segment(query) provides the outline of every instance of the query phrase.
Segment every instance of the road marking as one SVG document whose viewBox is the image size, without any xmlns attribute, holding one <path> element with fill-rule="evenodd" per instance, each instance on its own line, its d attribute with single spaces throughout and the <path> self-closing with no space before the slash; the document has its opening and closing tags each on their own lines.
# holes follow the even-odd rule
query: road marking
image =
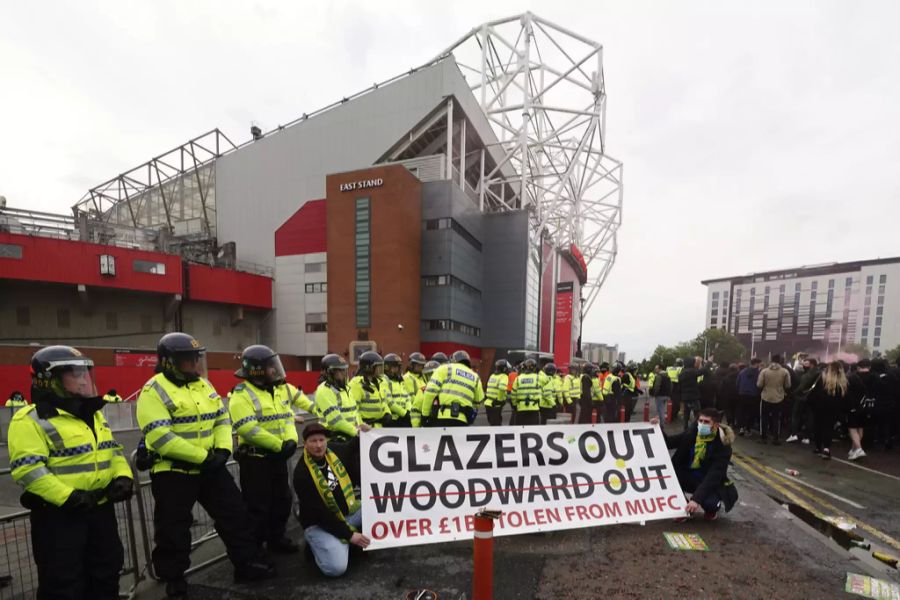
<svg viewBox="0 0 900 600">
<path fill-rule="evenodd" d="M 899 481 L 900 481 L 900 477 L 895 476 L 890 474 L 867 467 L 861 465 L 854 462 L 839 459 L 832 457 L 832 460 L 844 464 L 869 472 L 886 477 Z"/>
<path fill-rule="evenodd" d="M 856 523 L 858 527 L 868 532 L 896 549 L 900 550 L 900 541 L 874 527 L 854 516 L 838 508 L 803 488 L 797 487 L 792 490 L 807 497 L 827 510 Z M 748 471 L 752 472 L 758 469 L 766 469 L 763 465 L 751 457 L 742 454 L 740 458 L 733 456 L 746 470 L 752 463 L 756 468 L 751 467 Z M 784 488 L 775 484 L 761 472 L 756 472 L 757 476 L 765 480 L 777 490 L 785 492 Z M 797 503 L 821 518 L 825 516 L 819 510 L 812 508 L 806 503 L 802 501 Z M 794 485 L 797 481 L 788 479 L 777 472 L 773 472 L 773 476 L 789 485 Z M 797 498 L 796 494 L 788 493 L 788 497 Z"/>
<path fill-rule="evenodd" d="M 824 489 L 818 487 L 800 479 L 785 477 L 785 479 L 793 483 L 805 486 L 858 509 L 865 509 L 865 506 L 857 503 L 856 502 Z M 783 477 L 784 476 L 775 469 L 757 462 L 758 465 L 764 469 L 776 475 Z"/>
</svg>

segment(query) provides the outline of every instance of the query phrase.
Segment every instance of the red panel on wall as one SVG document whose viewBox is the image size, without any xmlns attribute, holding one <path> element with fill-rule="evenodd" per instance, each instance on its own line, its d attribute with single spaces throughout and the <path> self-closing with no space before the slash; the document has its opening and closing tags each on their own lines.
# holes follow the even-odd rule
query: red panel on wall
<svg viewBox="0 0 900 600">
<path fill-rule="evenodd" d="M 140 291 L 177 294 L 182 292 L 181 258 L 175 255 L 67 240 L 6 233 L 0 233 L 0 243 L 21 247 L 21 258 L 0 258 L 0 278 L 128 289 Z M 115 257 L 115 275 L 100 275 L 100 258 L 102 254 Z M 154 268 L 158 273 L 143 272 L 135 269 L 135 261 L 144 261 L 144 268 Z"/>
<path fill-rule="evenodd" d="M 275 231 L 275 256 L 281 256 L 308 254 L 326 251 L 326 205 L 325 200 L 313 200 L 307 202 Z"/>
<path fill-rule="evenodd" d="M 268 277 L 227 269 L 191 264 L 188 268 L 188 275 L 187 298 L 191 300 L 240 305 L 251 307 L 268 309 L 272 309 L 272 290 L 273 280 Z"/>
<path fill-rule="evenodd" d="M 554 359 L 558 366 L 568 364 L 571 360 L 573 328 L 573 289 L 571 283 L 562 283 L 557 286 L 555 313 L 554 348 L 553 347 Z"/>
</svg>

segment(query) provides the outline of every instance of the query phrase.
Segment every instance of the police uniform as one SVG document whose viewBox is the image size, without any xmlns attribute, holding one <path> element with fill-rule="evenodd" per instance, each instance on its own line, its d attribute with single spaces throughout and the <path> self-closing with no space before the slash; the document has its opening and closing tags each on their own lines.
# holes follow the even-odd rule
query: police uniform
<svg viewBox="0 0 900 600">
<path fill-rule="evenodd" d="M 484 392 L 479 376 L 468 366 L 460 362 L 451 362 L 440 366 L 435 370 L 426 387 L 421 408 L 423 417 L 428 422 L 429 418 L 434 426 L 467 426 L 472 422 L 477 411 L 477 406 L 484 402 Z"/>
</svg>

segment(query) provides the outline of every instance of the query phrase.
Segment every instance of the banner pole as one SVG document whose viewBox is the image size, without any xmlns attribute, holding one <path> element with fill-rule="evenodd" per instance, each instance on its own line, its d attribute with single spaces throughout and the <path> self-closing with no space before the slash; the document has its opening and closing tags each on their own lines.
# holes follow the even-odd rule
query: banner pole
<svg viewBox="0 0 900 600">
<path fill-rule="evenodd" d="M 485 510 L 476 514 L 474 520 L 473 571 L 473 600 L 493 600 L 493 536 L 494 520 L 500 516 L 501 512 Z"/>
</svg>

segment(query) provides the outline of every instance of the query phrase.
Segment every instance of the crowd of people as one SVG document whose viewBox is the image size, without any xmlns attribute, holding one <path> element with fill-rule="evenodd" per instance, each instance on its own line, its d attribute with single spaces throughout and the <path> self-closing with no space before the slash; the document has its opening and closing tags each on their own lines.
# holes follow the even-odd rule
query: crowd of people
<svg viewBox="0 0 900 600">
<path fill-rule="evenodd" d="M 381 427 L 465 427 L 473 424 L 482 405 L 491 426 L 501 426 L 507 402 L 511 408 L 511 425 L 544 425 L 563 415 L 562 424 L 629 421 L 642 390 L 638 375 L 623 364 L 541 365 L 531 357 L 516 365 L 498 359 L 485 386 L 465 350 L 430 357 L 412 352 L 405 367 L 399 354 L 362 353 L 352 378 L 345 357 L 330 353 L 321 360 L 321 373 L 313 401 L 289 382 L 277 351 L 259 344 L 244 349 L 235 375 L 239 382 L 223 400 L 205 377 L 205 348 L 188 333 L 166 333 L 158 343 L 156 372 L 137 394 L 136 415 L 143 436 L 135 453 L 135 468 L 149 472 L 154 503 L 152 565 L 169 598 L 186 598 L 194 506 L 199 503 L 209 514 L 233 564 L 235 582 L 253 582 L 276 575 L 271 555 L 298 553 L 301 547 L 285 534 L 295 498 L 308 558 L 328 577 L 345 573 L 351 548 L 367 548 L 359 499 L 359 433 Z M 122 399 L 113 389 L 99 396 L 91 359 L 69 346 L 51 346 L 39 349 L 31 359 L 31 402 L 19 406 L 9 427 L 10 468 L 13 479 L 24 488 L 21 503 L 30 510 L 32 545 L 38 572 L 38 597 L 107 599 L 118 597 L 118 578 L 124 559 L 114 504 L 129 501 L 134 492 L 133 472 L 101 409 Z M 698 362 L 677 372 L 686 414 L 698 417 L 684 433 L 666 437 L 682 487 L 693 494 L 687 510 L 714 519 L 721 505 L 730 510 L 737 496 L 726 474 L 734 435 L 713 407 L 702 407 L 708 370 Z M 649 387 L 658 401 L 676 389 L 660 366 Z M 311 413 L 319 419 L 303 428 L 301 445 L 296 411 Z M 231 458 L 238 461 L 240 488 L 226 467 Z M 301 454 L 291 475 L 287 464 L 299 449 Z"/>
<path fill-rule="evenodd" d="M 705 408 L 716 408 L 724 414 L 725 421 L 735 429 L 738 435 L 758 439 L 760 443 L 809 445 L 815 453 L 826 459 L 831 459 L 831 447 L 835 438 L 849 438 L 848 460 L 855 461 L 865 457 L 864 438 L 868 449 L 890 450 L 900 431 L 900 367 L 882 358 L 862 359 L 850 364 L 840 360 L 822 363 L 810 355 L 799 358 L 795 366 L 786 365 L 781 355 L 773 355 L 766 365 L 760 358 L 752 358 L 748 364 L 706 362 L 700 358 L 680 359 L 667 368 L 657 365 L 651 375 L 650 396 L 655 398 L 658 414 L 662 414 L 666 403 L 671 400 L 675 418 L 683 406 L 685 427 L 689 426 L 693 412 Z"/>
</svg>

